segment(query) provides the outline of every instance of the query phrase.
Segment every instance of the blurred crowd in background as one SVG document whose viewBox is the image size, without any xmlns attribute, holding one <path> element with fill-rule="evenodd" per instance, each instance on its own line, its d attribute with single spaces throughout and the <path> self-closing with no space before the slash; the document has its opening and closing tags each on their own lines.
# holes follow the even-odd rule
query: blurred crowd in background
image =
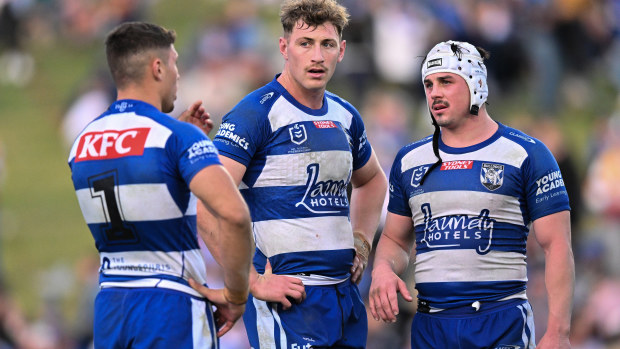
<svg viewBox="0 0 620 349">
<path fill-rule="evenodd" d="M 620 240 L 620 0 L 340 0 L 350 11 L 351 21 L 343 36 L 347 41 L 345 58 L 327 88 L 350 101 L 362 113 L 369 138 L 387 175 L 395 155 L 402 146 L 433 133 L 420 79 L 420 66 L 424 55 L 435 43 L 449 39 L 468 41 L 489 50 L 489 115 L 546 143 L 558 160 L 571 201 L 573 242 L 577 271 L 571 340 L 575 349 L 620 348 Z M 271 80 L 283 67 L 277 44 L 281 29 L 278 19 L 279 0 L 231 0 L 215 1 L 218 14 L 212 14 L 179 51 L 181 76 L 176 113 L 196 99 L 202 100 L 218 128 L 222 116 L 247 93 Z M 0 83 L 27 88 L 37 69 L 28 47 L 68 40 L 78 45 L 101 44 L 109 29 L 126 20 L 149 20 L 149 8 L 156 0 L 0 0 Z M 41 293 L 46 308 L 39 319 L 25 318 L 0 281 L 0 348 L 88 348 L 92 334 L 92 302 L 97 289 L 97 260 L 87 259 L 78 268 L 76 279 L 84 285 L 83 299 L 73 300 L 79 303 L 78 319 L 66 319 L 61 315 L 62 291 Z M 86 123 L 106 109 L 116 96 L 104 60 L 100 60 L 72 98 L 59 125 L 59 134 L 68 146 Z M 544 281 L 544 259 L 532 233 L 528 243 L 528 293 L 535 312 L 537 338 L 544 334 L 547 314 Z M 408 330 L 416 304 L 403 304 L 398 323 L 386 324 L 369 319 L 368 348 L 409 348 Z M 239 325 L 222 339 L 222 348 L 248 348 L 243 327 Z M 586 141 L 576 143 L 571 123 L 563 114 L 585 112 L 590 114 L 585 127 L 576 125 Z M 212 286 L 220 285 L 216 263 L 205 253 Z M 371 265 L 360 285 L 367 301 Z M 0 143 L 0 189 L 3 177 L 3 149 Z M 62 278 L 62 272 L 49 270 L 49 279 Z M 591 104 L 612 106 L 598 109 Z"/>
</svg>

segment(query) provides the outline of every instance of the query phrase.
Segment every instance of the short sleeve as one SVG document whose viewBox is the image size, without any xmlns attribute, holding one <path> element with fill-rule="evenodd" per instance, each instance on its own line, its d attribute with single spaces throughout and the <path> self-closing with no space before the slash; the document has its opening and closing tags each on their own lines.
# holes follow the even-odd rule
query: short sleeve
<svg viewBox="0 0 620 349">
<path fill-rule="evenodd" d="M 388 211 L 399 215 L 411 217 L 412 215 L 411 209 L 408 202 L 408 196 L 405 190 L 406 186 L 403 182 L 403 174 L 401 170 L 402 166 L 401 165 L 402 156 L 399 152 L 392 166 L 389 178 L 389 194 Z"/>
<path fill-rule="evenodd" d="M 551 153 L 544 144 L 538 143 L 536 148 L 530 152 L 522 168 L 524 173 L 528 213 L 532 221 L 550 214 L 566 210 L 570 210 L 569 199 L 559 166 Z"/>
<path fill-rule="evenodd" d="M 367 138 L 365 127 L 361 117 L 356 111 L 353 115 L 351 129 L 352 139 L 353 147 L 352 145 L 353 165 L 353 170 L 356 170 L 364 166 L 368 161 L 372 153 L 372 149 L 370 144 Z"/>
<path fill-rule="evenodd" d="M 257 151 L 268 135 L 268 125 L 265 125 L 265 118 L 261 118 L 259 113 L 248 108 L 236 107 L 224 116 L 222 123 L 214 139 L 214 143 L 220 153 L 225 156 L 235 160 L 239 162 L 247 167 Z"/>
<path fill-rule="evenodd" d="M 167 147 L 169 152 L 172 152 L 178 160 L 178 168 L 181 175 L 188 185 L 195 175 L 201 170 L 208 166 L 221 164 L 219 160 L 217 149 L 209 138 L 199 129 L 195 126 L 190 124 L 183 124 L 174 132 L 173 141 Z"/>
</svg>

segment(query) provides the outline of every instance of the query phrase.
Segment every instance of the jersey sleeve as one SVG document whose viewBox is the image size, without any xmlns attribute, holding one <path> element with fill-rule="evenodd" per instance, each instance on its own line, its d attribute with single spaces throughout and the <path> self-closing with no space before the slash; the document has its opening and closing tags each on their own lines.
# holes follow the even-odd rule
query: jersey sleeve
<svg viewBox="0 0 620 349">
<path fill-rule="evenodd" d="M 168 151 L 173 153 L 173 156 L 178 159 L 178 169 L 185 182 L 189 184 L 195 175 L 204 168 L 211 165 L 222 164 L 219 160 L 218 151 L 210 139 L 199 129 L 195 126 L 190 124 L 182 124 L 174 134 L 173 140 L 170 144 Z"/>
<path fill-rule="evenodd" d="M 266 125 L 266 118 L 260 118 L 260 114 L 258 111 L 238 106 L 224 116 L 222 122 L 214 139 L 214 143 L 221 155 L 231 158 L 247 167 L 257 151 L 269 133 L 266 129 L 270 126 Z"/>
<path fill-rule="evenodd" d="M 568 194 L 558 165 L 554 157 L 544 144 L 538 143 L 536 148 L 530 152 L 523 167 L 524 173 L 528 213 L 532 221 L 550 214 L 566 210 L 570 210 Z"/>
<path fill-rule="evenodd" d="M 372 151 L 371 145 L 368 141 L 364 124 L 360 115 L 357 111 L 353 113 L 353 117 L 351 127 L 352 146 L 353 164 L 353 170 L 356 170 L 364 166 L 368 161 L 371 155 Z"/>
<path fill-rule="evenodd" d="M 403 183 L 403 174 L 401 170 L 402 150 L 397 156 L 391 168 L 389 180 L 389 192 L 388 211 L 399 215 L 411 217 L 412 213 L 408 201 L 408 196 L 406 192 L 406 183 Z"/>
</svg>

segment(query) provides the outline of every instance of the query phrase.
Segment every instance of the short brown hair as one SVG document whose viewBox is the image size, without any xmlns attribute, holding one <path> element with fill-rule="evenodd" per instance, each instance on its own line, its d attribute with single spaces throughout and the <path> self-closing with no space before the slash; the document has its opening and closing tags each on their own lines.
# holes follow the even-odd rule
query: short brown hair
<svg viewBox="0 0 620 349">
<path fill-rule="evenodd" d="M 176 33 L 172 30 L 166 29 L 158 25 L 142 22 L 127 22 L 118 26 L 109 33 L 105 41 L 106 49 L 106 55 L 110 71 L 117 87 L 121 88 L 127 85 L 128 82 L 137 81 L 142 78 L 144 65 L 149 57 L 149 51 L 168 50 L 175 41 L 176 37 Z"/>
<path fill-rule="evenodd" d="M 297 23 L 300 20 L 307 25 L 315 28 L 327 22 L 332 23 L 336 28 L 340 39 L 344 28 L 348 23 L 349 15 L 346 8 L 338 3 L 334 0 L 285 0 L 281 7 L 280 17 L 283 28 L 285 34 L 290 34 Z"/>
</svg>

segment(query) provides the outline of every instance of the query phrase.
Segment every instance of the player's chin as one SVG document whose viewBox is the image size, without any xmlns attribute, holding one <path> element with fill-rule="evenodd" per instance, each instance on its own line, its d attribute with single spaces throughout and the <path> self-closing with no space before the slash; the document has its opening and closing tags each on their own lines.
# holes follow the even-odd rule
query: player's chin
<svg viewBox="0 0 620 349">
<path fill-rule="evenodd" d="M 165 103 L 167 104 L 162 104 L 162 112 L 167 113 L 169 113 L 173 111 L 174 109 L 174 103 Z"/>
<path fill-rule="evenodd" d="M 176 95 L 174 95 L 170 98 L 163 101 L 162 102 L 162 111 L 165 113 L 169 113 L 173 111 L 174 109 L 174 103 L 176 99 Z"/>
<path fill-rule="evenodd" d="M 306 88 L 309 90 L 313 91 L 317 91 L 326 90 L 327 80 L 323 78 L 318 78 L 316 79 L 309 79 L 306 84 Z"/>
</svg>

